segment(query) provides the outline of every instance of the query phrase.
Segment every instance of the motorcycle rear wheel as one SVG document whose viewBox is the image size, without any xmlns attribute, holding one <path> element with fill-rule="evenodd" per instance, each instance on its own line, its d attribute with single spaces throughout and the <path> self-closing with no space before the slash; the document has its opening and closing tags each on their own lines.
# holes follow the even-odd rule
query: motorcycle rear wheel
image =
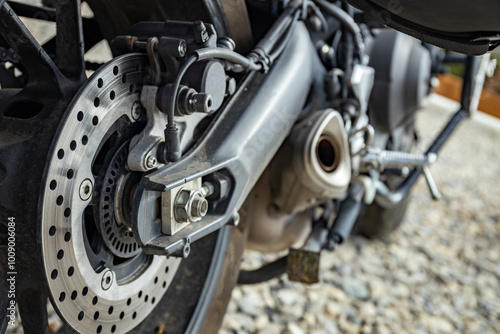
<svg viewBox="0 0 500 334">
<path fill-rule="evenodd" d="M 69 117 L 66 107 L 79 84 L 73 83 L 66 89 L 59 87 L 55 90 L 65 91 L 65 100 L 59 96 L 52 98 L 36 90 L 40 87 L 23 87 L 15 93 L 29 103 L 24 108 L 41 106 L 33 116 L 24 114 L 22 109 L 13 107 L 19 102 L 14 101 L 0 111 L 0 137 L 5 139 L 0 146 L 0 182 L 4 191 L 0 190 L 0 201 L 1 235 L 7 226 L 8 217 L 16 217 L 17 222 L 17 268 L 18 274 L 16 297 L 25 333 L 49 333 L 47 315 L 47 296 L 54 303 L 55 299 L 65 299 L 58 292 L 50 291 L 43 273 L 43 259 L 40 241 L 47 233 L 52 234 L 52 230 L 44 231 L 42 224 L 41 200 L 44 196 L 45 184 L 51 188 L 46 172 L 53 152 L 57 149 L 54 144 L 61 127 L 61 121 Z M 247 226 L 245 218 L 237 228 L 225 228 L 193 244 L 190 257 L 182 261 L 166 292 L 146 318 L 133 329 L 130 333 L 152 333 L 165 331 L 170 333 L 193 332 L 215 333 L 219 327 L 233 288 L 236 282 L 240 259 L 245 245 Z M 145 6 L 138 2 L 128 2 L 126 6 L 112 6 L 111 2 L 92 3 L 91 5 L 101 32 L 108 38 L 125 32 L 132 23 L 138 20 L 153 18 L 161 19 L 161 9 Z M 0 295 L 7 296 L 9 287 L 5 284 L 8 273 L 4 271 L 0 273 L 3 282 L 0 286 Z M 7 248 L 0 247 L 0 263 L 2 270 L 7 267 Z M 111 325 L 107 327 L 96 324 L 94 330 L 98 332 L 121 332 Z M 206 13 L 215 22 L 225 22 L 223 10 L 218 12 L 219 17 L 212 16 L 216 11 Z M 8 317 L 0 313 L 0 332 L 6 329 Z M 66 333 L 74 330 L 65 323 L 57 332 Z M 2 297 L 0 303 L 2 312 L 7 309 L 8 300 Z M 8 100 L 12 98 L 12 93 L 5 89 L 0 96 Z M 98 312 L 92 313 L 95 322 L 100 318 Z M 6 138 L 20 138 L 17 142 Z M 138 12 L 134 11 L 133 7 L 142 9 Z M 58 27 L 58 32 L 68 27 Z M 174 18 L 182 21 L 182 15 Z M 72 41 L 66 41 L 71 48 Z M 110 306 L 109 313 L 114 311 Z M 111 7 L 113 15 L 109 15 Z"/>
</svg>

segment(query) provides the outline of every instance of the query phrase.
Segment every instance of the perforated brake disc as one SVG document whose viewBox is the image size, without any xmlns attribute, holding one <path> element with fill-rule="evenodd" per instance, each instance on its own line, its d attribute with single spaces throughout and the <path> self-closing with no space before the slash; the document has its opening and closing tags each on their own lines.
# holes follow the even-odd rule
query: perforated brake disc
<svg viewBox="0 0 500 334">
<path fill-rule="evenodd" d="M 130 196 L 126 189 L 133 189 L 134 176 L 124 166 L 128 141 L 140 128 L 141 120 L 137 111 L 140 90 L 147 60 L 146 56 L 130 54 L 117 58 L 102 67 L 86 82 L 72 102 L 60 127 L 48 164 L 41 213 L 42 220 L 41 237 L 45 272 L 53 306 L 61 317 L 79 333 L 124 333 L 138 325 L 153 309 L 167 290 L 181 260 L 146 255 L 137 246 L 123 217 L 114 213 Z"/>
</svg>

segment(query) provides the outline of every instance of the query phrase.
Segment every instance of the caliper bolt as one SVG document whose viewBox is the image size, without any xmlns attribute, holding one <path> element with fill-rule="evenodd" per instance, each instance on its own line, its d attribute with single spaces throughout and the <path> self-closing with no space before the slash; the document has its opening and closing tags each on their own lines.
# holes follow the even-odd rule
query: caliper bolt
<svg viewBox="0 0 500 334">
<path fill-rule="evenodd" d="M 157 165 L 157 161 L 156 157 L 152 156 L 148 156 L 146 159 L 146 167 L 150 169 L 155 168 Z"/>
<path fill-rule="evenodd" d="M 132 106 L 131 111 L 131 115 L 133 119 L 133 120 L 137 120 L 141 117 L 142 111 L 142 107 L 140 102 L 138 101 L 136 101 Z"/>
<path fill-rule="evenodd" d="M 103 290 L 108 290 L 111 286 L 113 282 L 113 272 L 110 270 L 106 270 L 103 275 L 102 278 L 101 282 L 101 286 Z"/>
<path fill-rule="evenodd" d="M 82 182 L 80 186 L 79 191 L 80 198 L 84 201 L 88 200 L 91 196 L 92 195 L 93 187 L 91 180 L 87 178 L 83 181 Z"/>
</svg>

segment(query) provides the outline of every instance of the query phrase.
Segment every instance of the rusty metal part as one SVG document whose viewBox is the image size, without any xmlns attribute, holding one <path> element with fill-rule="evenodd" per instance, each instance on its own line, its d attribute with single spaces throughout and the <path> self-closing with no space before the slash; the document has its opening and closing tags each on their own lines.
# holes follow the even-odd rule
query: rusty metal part
<svg viewBox="0 0 500 334">
<path fill-rule="evenodd" d="M 309 251 L 305 250 L 297 249 L 291 249 L 288 255 L 287 264 L 287 272 L 289 280 L 303 283 L 308 284 L 313 284 L 319 282 L 319 274 L 320 256 L 320 252 Z"/>
</svg>

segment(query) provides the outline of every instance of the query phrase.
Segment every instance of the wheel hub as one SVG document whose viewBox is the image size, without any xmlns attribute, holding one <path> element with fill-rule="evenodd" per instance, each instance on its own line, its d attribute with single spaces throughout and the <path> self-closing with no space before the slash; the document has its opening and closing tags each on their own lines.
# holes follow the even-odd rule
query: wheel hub
<svg viewBox="0 0 500 334">
<path fill-rule="evenodd" d="M 126 214 L 136 175 L 126 170 L 125 163 L 128 152 L 128 141 L 141 127 L 137 113 L 137 103 L 147 61 L 146 56 L 126 55 L 115 59 L 95 72 L 73 100 L 59 129 L 48 164 L 42 206 L 42 247 L 45 273 L 53 305 L 61 317 L 78 332 L 89 333 L 103 333 L 126 332 L 139 324 L 153 309 L 166 291 L 181 260 L 145 255 L 135 241 L 129 229 Z"/>
<path fill-rule="evenodd" d="M 122 258 L 129 258 L 140 253 L 141 249 L 133 236 L 132 229 L 130 223 L 131 200 L 134 186 L 138 181 L 140 174 L 127 171 L 126 164 L 129 141 L 128 141 L 120 147 L 114 156 L 102 180 L 102 189 L 97 207 L 99 207 L 98 213 L 99 217 L 98 224 L 104 242 L 109 250 L 115 255 Z"/>
</svg>

